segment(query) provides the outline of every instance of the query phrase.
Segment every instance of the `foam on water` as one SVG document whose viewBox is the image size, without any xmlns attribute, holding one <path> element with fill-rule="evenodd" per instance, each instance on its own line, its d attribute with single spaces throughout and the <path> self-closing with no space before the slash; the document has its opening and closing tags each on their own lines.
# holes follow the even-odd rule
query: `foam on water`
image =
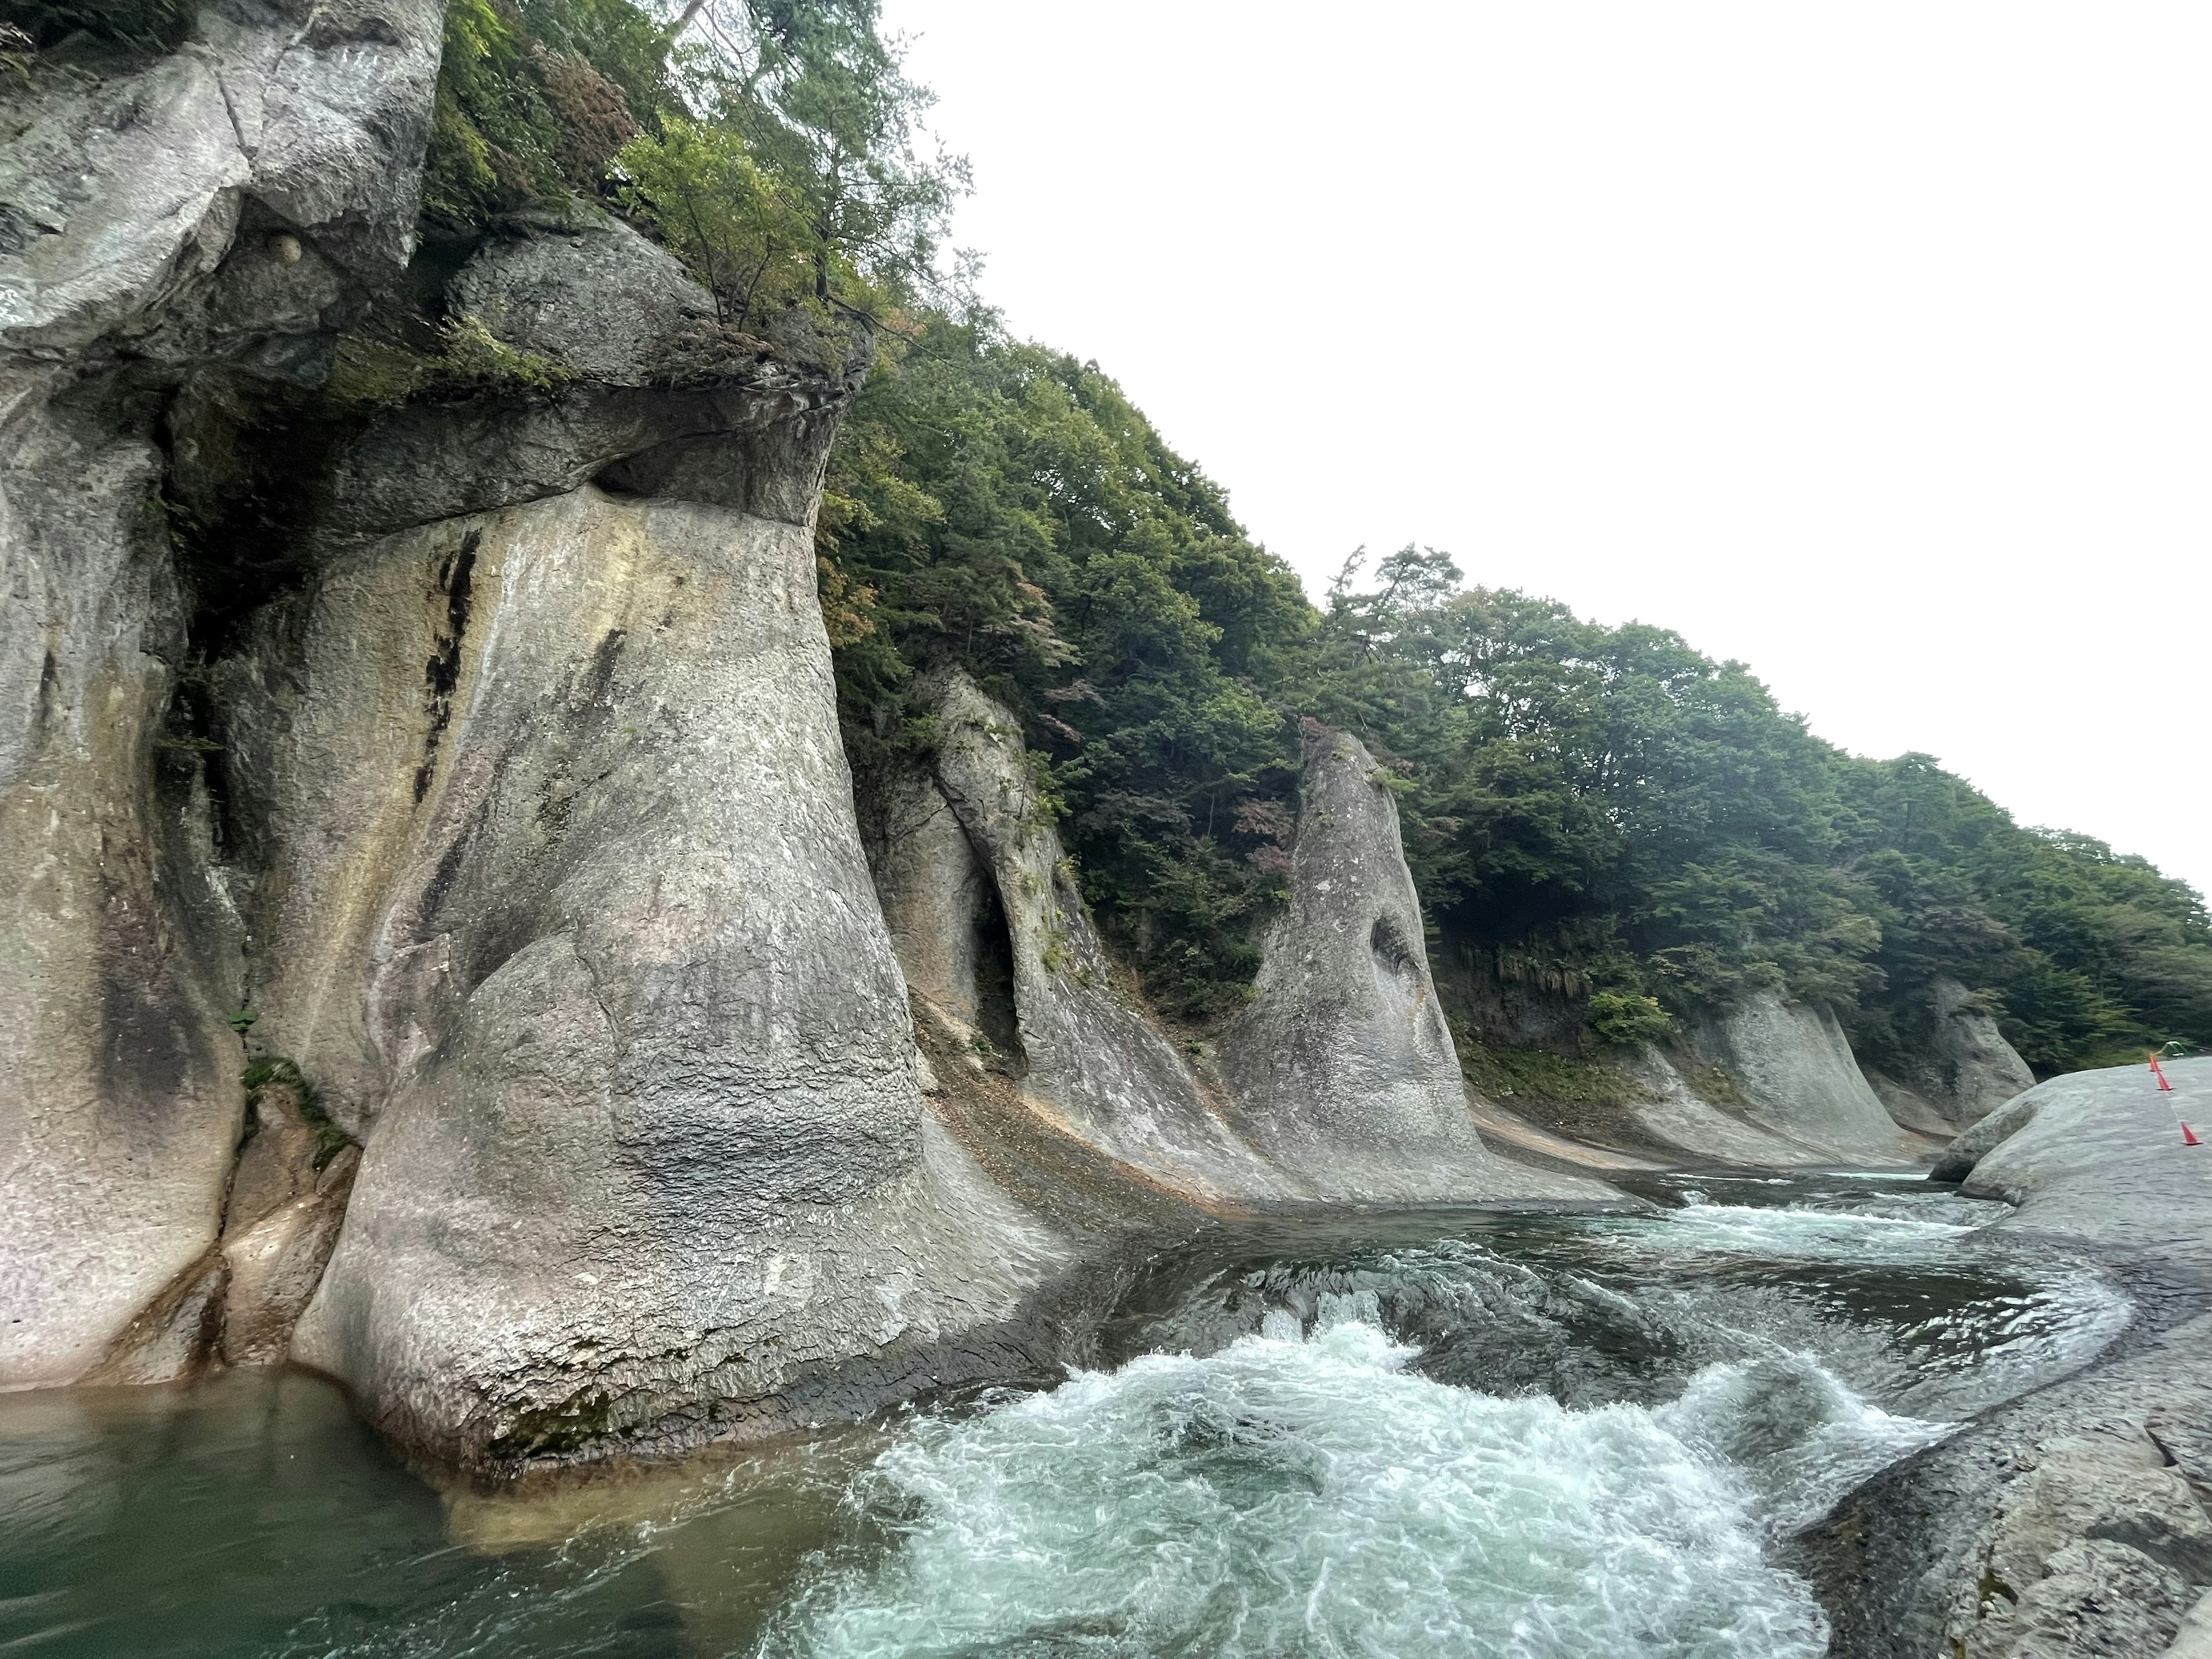
<svg viewBox="0 0 2212 1659">
<path fill-rule="evenodd" d="M 1717 1367 L 1705 1385 L 1659 1412 L 1622 1404 L 1576 1412 L 1543 1397 L 1504 1399 L 1432 1382 L 1407 1369 L 1416 1352 L 1356 1319 L 1299 1338 L 1289 1316 L 1207 1357 L 1152 1354 L 962 1420 L 926 1420 L 882 1458 L 854 1501 L 892 1531 L 894 1547 L 827 1565 L 769 1638 L 767 1653 L 814 1656 L 1118 1655 L 1636 1656 L 1784 1659 L 1821 1652 L 1826 1627 L 1804 1584 L 1761 1558 L 1767 1506 L 1737 1462 L 1729 1422 L 1774 1397 L 1773 1378 Z M 1822 1424 L 1845 1439 L 1855 1419 L 1833 1401 Z M 1793 1377 L 1780 1395 L 1802 1406 L 1804 1379 Z"/>
</svg>

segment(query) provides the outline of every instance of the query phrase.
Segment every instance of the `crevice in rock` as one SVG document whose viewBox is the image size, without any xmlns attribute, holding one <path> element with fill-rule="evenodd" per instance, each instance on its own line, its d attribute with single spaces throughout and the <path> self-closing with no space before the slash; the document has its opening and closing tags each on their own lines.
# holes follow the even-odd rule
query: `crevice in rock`
<svg viewBox="0 0 2212 1659">
<path fill-rule="evenodd" d="M 446 622 L 425 668 L 429 725 L 425 737 L 423 756 L 414 778 L 413 794 L 418 804 L 425 799 L 434 774 L 441 740 L 451 718 L 452 701 L 460 674 L 462 642 L 469 621 L 474 570 L 482 534 L 471 529 L 441 569 L 437 585 L 447 601 Z"/>
<path fill-rule="evenodd" d="M 1028 1073 L 1029 1060 L 1021 1038 L 1015 987 L 1013 944 L 1006 911 L 994 881 L 981 882 L 976 913 L 972 921 L 975 940 L 976 1024 L 1009 1074 L 1018 1080 Z"/>
</svg>

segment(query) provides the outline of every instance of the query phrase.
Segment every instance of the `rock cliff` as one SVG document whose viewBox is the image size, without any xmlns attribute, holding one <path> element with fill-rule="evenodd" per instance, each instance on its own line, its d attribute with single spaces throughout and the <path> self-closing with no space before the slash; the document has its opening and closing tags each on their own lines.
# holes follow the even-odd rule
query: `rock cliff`
<svg viewBox="0 0 2212 1659">
<path fill-rule="evenodd" d="M 1469 1115 L 1467 1087 L 1430 969 L 1419 903 L 1402 854 L 1395 805 L 1374 761 L 1354 737 L 1331 732 L 1310 747 L 1303 781 L 1288 909 L 1267 937 L 1251 1005 L 1222 1036 L 1219 1067 L 1242 1133 L 1317 1197 L 1413 1201 L 1544 1191 L 1547 1183 L 1486 1151 Z"/>
<path fill-rule="evenodd" d="M 25 900 L 0 960 L 14 1016 L 0 1121 L 6 1167 L 0 1382 L 150 1381 L 289 1354 L 344 1378 L 372 1416 L 422 1452 L 477 1467 L 692 1442 L 1034 1363 L 1039 1339 L 1015 1316 L 1067 1252 L 923 1111 L 906 999 L 859 847 L 815 588 L 811 525 L 828 441 L 868 362 L 866 336 L 826 343 L 795 319 L 773 343 L 732 333 L 673 258 L 587 208 L 516 217 L 472 246 L 411 257 L 441 8 L 213 4 L 182 51 L 152 57 L 79 43 L 40 59 L 31 114 L 0 173 L 16 240 L 3 274 L 9 398 L 0 535 L 17 592 L 0 657 L 13 697 L 1 860 Z"/>
<path fill-rule="evenodd" d="M 1744 1113 L 1758 1126 L 1805 1147 L 1817 1162 L 1923 1163 L 1934 1147 L 1913 1139 L 1893 1120 L 1865 1078 L 1834 1013 L 1825 1006 L 1795 1002 L 1771 990 L 1754 994 L 1701 1024 L 1692 1034 L 1692 1047 L 1702 1057 L 1725 1068 L 1741 1093 Z"/>
<path fill-rule="evenodd" d="M 242 1118 L 238 1042 L 224 1017 L 236 1004 L 241 932 L 228 885 L 210 854 L 214 818 L 192 731 L 178 710 L 194 694 L 192 621 L 207 594 L 168 532 L 169 413 L 189 387 L 309 386 L 325 374 L 337 322 L 402 271 L 410 249 L 443 9 L 435 0 L 324 6 L 305 21 L 272 4 L 210 4 L 185 49 L 153 58 L 84 40 L 38 57 L 11 95 L 9 138 L 0 157 L 0 549 L 9 597 L 0 627 L 0 881 L 15 898 L 0 950 L 9 1013 L 0 1046 L 0 1290 L 12 1313 L 0 1334 L 0 1385 L 64 1382 L 100 1366 L 138 1375 L 137 1346 L 191 1350 L 225 1273 L 216 1243 Z"/>
<path fill-rule="evenodd" d="M 1962 983 L 1941 976 L 1913 999 L 1900 1031 L 1902 1053 L 1893 1075 L 1869 1066 L 1867 1079 L 1896 1121 L 1908 1129 L 1946 1136 L 1957 1134 L 2035 1085 L 2027 1065 L 2000 1032 L 1994 1018 Z"/>
<path fill-rule="evenodd" d="M 954 1054 L 979 1048 L 1013 1079 L 1026 1110 L 1142 1180 L 1211 1210 L 1275 1204 L 1607 1199 L 1601 1185 L 1508 1163 L 1483 1146 L 1421 950 L 1421 921 L 1389 798 L 1355 739 L 1332 733 L 1308 759 L 1289 908 L 1269 937 L 1250 1007 L 1220 1036 L 1218 1066 L 1207 1063 L 1206 1042 L 1171 1038 L 1123 983 L 1078 893 L 1048 811 L 1038 801 L 1018 720 L 957 670 L 940 672 L 920 692 L 936 734 L 928 764 L 892 763 L 863 789 L 879 894 L 902 968 L 923 1014 L 952 1036 Z"/>
</svg>

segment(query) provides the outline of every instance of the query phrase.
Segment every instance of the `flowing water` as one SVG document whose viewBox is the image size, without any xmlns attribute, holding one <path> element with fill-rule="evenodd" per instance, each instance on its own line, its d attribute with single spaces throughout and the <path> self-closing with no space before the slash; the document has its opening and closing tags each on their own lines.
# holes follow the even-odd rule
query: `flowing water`
<svg viewBox="0 0 2212 1659">
<path fill-rule="evenodd" d="M 1806 1585 L 1776 1564 L 1774 1546 L 1868 1475 L 1993 1404 L 2084 1364 L 2126 1322 L 2126 1301 L 2089 1267 L 1981 1228 L 2004 1209 L 1893 1178 L 1705 1176 L 1652 1178 L 1649 1216 L 1522 1217 L 1431 1212 L 1224 1230 L 1153 1266 L 1103 1327 L 1092 1364 L 1045 1392 L 1002 1392 L 874 1425 L 527 1499 L 437 1493 L 401 1468 L 325 1386 L 301 1376 L 232 1375 L 196 1389 L 100 1390 L 0 1397 L 0 1655 L 684 1659 L 716 1656 L 1498 1656 L 1788 1659 L 1821 1652 L 1827 1627 Z"/>
</svg>

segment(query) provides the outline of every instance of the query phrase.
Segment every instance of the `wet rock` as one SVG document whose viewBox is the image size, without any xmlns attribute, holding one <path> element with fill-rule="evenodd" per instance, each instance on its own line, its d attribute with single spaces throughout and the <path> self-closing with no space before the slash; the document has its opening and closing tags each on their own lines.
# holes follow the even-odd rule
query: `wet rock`
<svg viewBox="0 0 2212 1659">
<path fill-rule="evenodd" d="M 0 1328 L 0 1385 L 65 1382 L 95 1365 L 148 1378 L 204 1349 L 198 1312 L 219 1302 L 220 1265 L 208 1266 L 240 1121 L 240 1053 L 223 1016 L 236 999 L 238 927 L 210 851 L 210 815 L 191 733 L 172 720 L 190 603 L 155 498 L 162 458 L 155 442 L 161 400 L 179 377 L 218 362 L 280 380 L 317 380 L 344 307 L 403 268 L 411 238 L 443 15 L 437 0 L 391 0 L 368 28 L 357 5 L 332 8 L 308 31 L 276 6 L 208 6 L 183 50 L 154 56 L 78 41 L 37 54 L 13 88 L 0 176 L 0 557 L 11 600 L 0 610 L 0 883 L 15 899 L 0 960 L 11 1016 L 0 1049 L 0 1279 L 11 1316 Z M 139 1342 L 154 1326 L 184 1335 Z"/>
</svg>

